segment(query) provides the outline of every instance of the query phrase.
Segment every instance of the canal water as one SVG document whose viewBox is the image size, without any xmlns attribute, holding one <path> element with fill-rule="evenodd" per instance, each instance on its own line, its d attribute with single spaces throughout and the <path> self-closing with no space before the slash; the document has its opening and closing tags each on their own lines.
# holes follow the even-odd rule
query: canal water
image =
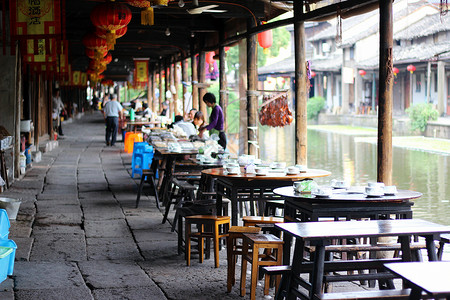
<svg viewBox="0 0 450 300">
<path fill-rule="evenodd" d="M 413 217 L 427 220 L 446 225 L 450 225 L 450 156 L 401 148 L 393 147 L 393 183 L 399 189 L 405 189 L 423 192 L 423 197 L 414 200 Z M 366 142 L 364 138 L 328 132 L 324 132 L 308 129 L 308 167 L 322 169 L 332 172 L 332 176 L 316 179 L 319 184 L 329 184 L 332 179 L 340 179 L 348 181 L 353 185 L 365 185 L 369 182 L 375 182 L 377 177 L 377 151 L 376 144 Z M 289 126 L 283 129 L 264 129 L 260 130 L 261 158 L 267 161 L 285 161 L 292 165 L 294 161 L 294 126 Z"/>
</svg>

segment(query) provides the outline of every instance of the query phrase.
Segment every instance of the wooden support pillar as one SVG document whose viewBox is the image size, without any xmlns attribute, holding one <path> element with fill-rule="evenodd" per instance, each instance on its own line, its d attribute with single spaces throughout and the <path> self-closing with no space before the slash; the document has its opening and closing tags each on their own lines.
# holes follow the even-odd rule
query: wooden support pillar
<svg viewBox="0 0 450 300">
<path fill-rule="evenodd" d="M 151 108 L 152 102 L 153 100 L 151 90 L 152 92 L 153 86 L 153 75 L 148 69 L 148 74 L 147 91 L 147 107 Z"/>
<path fill-rule="evenodd" d="M 219 94 L 220 92 L 219 99 L 219 104 L 222 108 L 224 113 L 224 129 L 228 128 L 227 127 L 227 113 L 228 97 L 227 90 L 226 65 L 226 58 L 225 47 L 221 44 L 219 48 Z M 222 43 L 225 38 L 225 35 L 223 29 L 220 33 L 220 37 Z"/>
<path fill-rule="evenodd" d="M 173 80 L 173 85 L 171 85 L 171 88 L 174 105 L 174 113 L 175 115 L 179 115 L 180 113 L 178 107 L 179 107 L 178 90 L 179 82 L 177 65 L 178 65 L 177 61 L 175 61 L 172 66 L 171 70 L 173 75 L 171 77 Z"/>
<path fill-rule="evenodd" d="M 165 101 L 169 102 L 170 99 L 167 98 L 167 91 L 171 90 L 170 89 L 170 62 L 166 59 L 164 62 L 164 72 L 165 76 L 164 83 L 164 97 Z M 171 114 L 174 111 L 170 109 L 170 102 L 169 105 L 169 109 Z"/>
<path fill-rule="evenodd" d="M 206 92 L 206 90 L 203 86 L 206 80 L 205 61 L 205 52 L 201 51 L 199 55 L 199 75 L 198 73 L 199 79 L 199 86 L 198 90 L 199 106 L 199 110 L 204 114 L 205 118 L 206 120 L 207 118 L 207 108 L 206 104 L 202 101 L 203 97 Z"/>
<path fill-rule="evenodd" d="M 170 115 L 171 117 L 176 114 L 176 107 L 175 96 L 172 90 L 173 90 L 174 82 L 175 82 L 174 77 L 174 64 L 171 58 L 171 60 L 168 67 L 169 72 L 168 89 L 170 91 L 169 95 L 172 95 L 169 97 L 170 105 Z"/>
<path fill-rule="evenodd" d="M 257 124 L 257 55 L 257 35 L 253 34 L 247 38 L 247 123 L 248 145 L 248 154 L 258 156 Z M 247 21 L 247 30 L 249 30 L 256 25 L 252 19 Z"/>
<path fill-rule="evenodd" d="M 303 17 L 303 1 L 294 1 L 294 44 L 295 49 L 294 53 L 295 57 L 295 132 L 295 160 L 296 164 L 307 165 L 307 102 L 308 96 L 307 85 L 306 62 L 305 35 L 305 31 Z"/>
<path fill-rule="evenodd" d="M 238 92 L 239 98 L 239 154 L 243 154 L 248 153 L 247 123 L 247 103 L 246 99 L 247 81 L 247 72 L 246 41 L 242 39 L 239 43 L 239 64 L 238 75 L 239 88 Z"/>
<path fill-rule="evenodd" d="M 199 110 L 199 104 L 198 89 L 196 85 L 198 82 L 198 68 L 197 59 L 195 55 L 195 53 L 192 48 L 191 53 L 191 69 L 192 77 L 191 81 L 192 93 L 192 108 Z"/>
<path fill-rule="evenodd" d="M 446 81 L 445 72 L 445 64 L 447 64 L 443 61 L 438 61 L 437 64 L 437 81 L 438 79 L 437 85 L 438 89 L 437 94 L 438 101 L 437 108 L 440 116 L 444 115 L 445 113 L 445 102 L 446 98 L 445 91 L 445 79 Z"/>
<path fill-rule="evenodd" d="M 378 139 L 377 182 L 383 182 L 387 185 L 392 185 L 392 118 L 393 96 L 393 71 L 392 73 L 393 61 L 392 51 L 393 45 L 393 12 L 392 8 L 393 0 L 380 0 L 379 6 L 380 16 L 380 43 L 379 66 L 379 95 L 378 118 Z"/>
<path fill-rule="evenodd" d="M 156 99 L 156 95 L 155 91 L 158 86 L 156 70 L 154 67 L 152 70 L 152 79 L 151 77 L 152 85 L 151 94 L 152 102 L 152 106 L 149 106 L 149 108 L 151 108 L 154 114 L 158 112 L 158 107 L 159 99 Z"/>
<path fill-rule="evenodd" d="M 160 60 L 159 67 L 159 76 L 158 80 L 159 96 L 159 109 L 157 112 L 158 116 L 159 114 L 159 113 L 162 109 L 162 104 L 164 100 L 163 82 L 163 74 L 164 72 L 162 60 Z"/>
<path fill-rule="evenodd" d="M 20 176 L 20 130 L 21 110 L 22 112 L 21 104 L 22 106 L 22 73 L 21 58 L 20 51 L 18 43 L 16 43 L 16 49 L 15 56 L 16 60 L 15 71 L 15 98 L 14 117 L 15 121 L 14 144 L 14 162 L 13 166 L 14 172 L 14 177 L 17 178 Z M 9 178 L 4 178 L 7 183 Z M 8 186 L 5 187 L 8 188 Z"/>
<path fill-rule="evenodd" d="M 182 79 L 181 77 L 182 83 L 182 96 L 181 96 L 183 103 L 182 107 L 183 111 L 183 116 L 185 116 L 188 112 L 190 108 L 189 105 L 192 105 L 192 102 L 191 104 L 187 103 L 187 99 L 185 99 L 185 95 L 187 94 L 187 87 L 186 83 L 188 80 L 188 73 L 187 71 L 188 67 L 188 63 L 187 59 L 183 59 L 181 62 L 181 73 Z M 192 98 L 190 98 L 190 101 L 192 101 Z"/>
<path fill-rule="evenodd" d="M 40 105 L 41 85 L 41 75 L 40 73 L 37 77 L 35 81 L 35 85 L 34 106 L 34 118 L 35 120 L 34 125 L 35 129 L 34 136 L 34 143 L 36 147 L 36 149 L 39 149 L 39 145 L 40 127 Z"/>
</svg>

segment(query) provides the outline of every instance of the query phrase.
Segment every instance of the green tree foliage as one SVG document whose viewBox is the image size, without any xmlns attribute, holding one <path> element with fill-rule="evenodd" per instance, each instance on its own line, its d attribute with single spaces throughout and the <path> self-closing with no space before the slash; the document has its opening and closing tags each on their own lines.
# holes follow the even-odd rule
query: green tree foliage
<svg viewBox="0 0 450 300">
<path fill-rule="evenodd" d="M 409 116 L 411 120 L 411 131 L 419 130 L 422 132 L 426 131 L 427 124 L 429 120 L 437 120 L 439 114 L 437 110 L 433 108 L 433 106 L 429 103 L 420 103 L 422 104 L 417 104 L 410 107 L 405 111 Z"/>
<path fill-rule="evenodd" d="M 322 109 L 324 108 L 325 104 L 325 99 L 322 97 L 312 97 L 314 98 L 310 98 L 307 102 L 307 119 L 310 120 L 314 119 L 317 120 L 319 114 Z"/>
<path fill-rule="evenodd" d="M 272 46 L 268 50 L 267 54 L 264 53 L 263 48 L 258 45 L 258 66 L 261 67 L 265 65 L 267 60 L 267 56 L 274 57 L 279 55 L 281 48 L 285 48 L 289 46 L 290 40 L 290 35 L 288 31 L 287 31 L 285 27 L 280 27 L 272 29 L 273 41 Z M 239 65 L 239 48 L 239 46 L 231 47 L 227 54 L 227 62 L 230 70 L 238 71 Z"/>
</svg>

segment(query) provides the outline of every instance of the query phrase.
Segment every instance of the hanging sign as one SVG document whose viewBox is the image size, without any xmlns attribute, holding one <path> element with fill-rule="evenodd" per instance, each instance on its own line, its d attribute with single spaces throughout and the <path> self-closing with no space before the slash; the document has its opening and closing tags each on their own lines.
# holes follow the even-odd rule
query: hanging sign
<svg viewBox="0 0 450 300">
<path fill-rule="evenodd" d="M 135 60 L 135 68 L 134 75 L 135 87 L 140 88 L 144 88 L 148 83 L 148 60 Z"/>
</svg>

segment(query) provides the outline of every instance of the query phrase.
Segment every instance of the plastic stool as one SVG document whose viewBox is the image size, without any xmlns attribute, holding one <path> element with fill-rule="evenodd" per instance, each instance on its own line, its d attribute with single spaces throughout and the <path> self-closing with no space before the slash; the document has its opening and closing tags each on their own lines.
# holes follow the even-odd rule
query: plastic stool
<svg viewBox="0 0 450 300">
<path fill-rule="evenodd" d="M 133 178 L 136 173 L 140 175 L 141 178 L 143 175 L 143 170 L 148 169 L 150 169 L 152 162 L 153 157 L 153 153 L 147 153 L 143 152 L 145 153 L 133 153 L 132 162 L 132 170 L 131 177 Z"/>
<path fill-rule="evenodd" d="M 132 153 L 133 151 L 135 141 L 136 142 L 143 142 L 143 134 L 141 133 L 127 132 L 125 136 L 124 151 L 128 153 Z"/>
<path fill-rule="evenodd" d="M 136 153 L 153 153 L 153 147 L 146 142 L 135 142 L 134 145 L 133 150 L 133 154 Z"/>
</svg>

